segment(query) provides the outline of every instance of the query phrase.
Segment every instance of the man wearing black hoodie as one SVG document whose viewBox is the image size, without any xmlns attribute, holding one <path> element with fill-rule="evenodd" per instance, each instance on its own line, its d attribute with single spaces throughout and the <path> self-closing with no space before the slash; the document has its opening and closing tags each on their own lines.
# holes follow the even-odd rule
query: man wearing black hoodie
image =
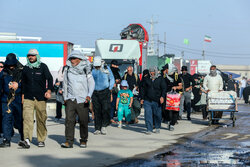
<svg viewBox="0 0 250 167">
<path fill-rule="evenodd" d="M 145 119 L 146 127 L 147 129 L 146 134 L 150 135 L 152 133 L 153 129 L 153 116 L 154 118 L 155 126 L 156 130 L 155 133 L 160 133 L 161 122 L 162 114 L 161 108 L 161 104 L 163 104 L 165 95 L 166 93 L 166 84 L 163 78 L 158 72 L 158 71 L 157 67 L 152 67 L 149 69 L 150 77 L 146 77 L 143 83 L 142 90 L 141 88 L 141 93 L 142 97 L 141 104 L 144 104 L 145 114 Z"/>
<path fill-rule="evenodd" d="M 133 103 L 131 109 L 131 123 L 138 123 L 138 119 L 137 119 L 141 112 L 141 107 L 139 99 L 139 91 L 140 81 L 139 77 L 135 72 L 134 74 L 133 68 L 132 66 L 128 66 L 127 69 L 127 71 L 123 77 L 123 80 L 127 80 L 129 87 L 129 88 L 133 93 Z"/>
</svg>

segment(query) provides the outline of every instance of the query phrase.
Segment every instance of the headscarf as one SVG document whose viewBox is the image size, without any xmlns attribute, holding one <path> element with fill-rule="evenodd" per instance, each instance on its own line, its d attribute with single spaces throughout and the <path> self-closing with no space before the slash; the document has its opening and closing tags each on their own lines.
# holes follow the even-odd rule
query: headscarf
<svg viewBox="0 0 250 167">
<path fill-rule="evenodd" d="M 36 55 L 37 61 L 33 63 L 30 62 L 28 58 L 29 57 L 26 57 L 27 61 L 26 67 L 27 66 L 30 68 L 39 68 L 41 64 L 40 57 L 40 55 Z"/>
<path fill-rule="evenodd" d="M 150 67 L 149 70 L 150 78 L 153 80 L 157 79 L 160 75 L 158 71 L 158 69 L 155 65 L 154 67 Z M 150 72 L 155 72 L 155 74 L 153 77 Z"/>
</svg>

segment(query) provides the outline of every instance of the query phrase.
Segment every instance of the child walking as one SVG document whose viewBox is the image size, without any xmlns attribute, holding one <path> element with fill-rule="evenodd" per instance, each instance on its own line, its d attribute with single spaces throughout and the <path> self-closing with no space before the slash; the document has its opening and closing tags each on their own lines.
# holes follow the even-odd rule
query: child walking
<svg viewBox="0 0 250 167">
<path fill-rule="evenodd" d="M 118 112 L 118 121 L 119 123 L 118 128 L 120 128 L 122 127 L 122 123 L 123 115 L 125 115 L 125 119 L 127 124 L 130 122 L 131 118 L 131 113 L 130 109 L 132 105 L 133 101 L 133 95 L 132 91 L 128 89 L 128 84 L 126 80 L 122 80 L 121 85 L 121 90 L 118 92 L 116 104 L 116 108 Z"/>
</svg>

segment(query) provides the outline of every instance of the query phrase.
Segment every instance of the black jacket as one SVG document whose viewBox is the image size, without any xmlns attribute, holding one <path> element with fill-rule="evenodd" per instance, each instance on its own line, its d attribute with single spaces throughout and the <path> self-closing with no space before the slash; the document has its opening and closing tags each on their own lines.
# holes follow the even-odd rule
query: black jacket
<svg viewBox="0 0 250 167">
<path fill-rule="evenodd" d="M 133 73 L 132 73 L 131 77 L 128 73 L 125 73 L 124 77 L 123 75 L 123 80 L 127 80 L 129 87 L 130 90 L 132 91 L 133 90 L 135 86 L 139 87 L 140 81 L 139 76 L 137 74 Z"/>
<path fill-rule="evenodd" d="M 167 86 L 167 88 L 166 92 L 170 92 L 172 89 L 172 87 L 180 85 L 178 84 L 183 82 L 182 81 L 182 80 L 177 73 L 176 74 L 170 75 L 168 76 L 170 77 L 174 80 L 173 81 L 172 83 L 166 76 L 164 79 Z M 177 89 L 176 92 L 179 92 L 183 90 L 181 89 L 182 90 Z"/>
<path fill-rule="evenodd" d="M 53 79 L 51 74 L 46 64 L 42 63 L 41 64 L 39 68 L 30 68 L 27 66 L 26 65 L 23 69 L 22 78 L 22 86 L 23 86 L 22 90 L 22 94 L 24 94 L 24 99 L 34 100 L 35 99 L 39 101 L 43 101 L 47 99 L 44 96 L 45 92 L 48 90 L 53 90 Z"/>
<path fill-rule="evenodd" d="M 188 72 L 186 75 L 181 74 L 179 75 L 182 79 L 184 83 L 183 88 L 184 86 L 184 90 L 187 88 L 191 86 L 193 87 L 195 85 L 194 81 L 192 77 Z"/>
<path fill-rule="evenodd" d="M 166 94 L 166 84 L 163 78 L 160 76 L 153 81 L 148 77 L 145 78 L 143 82 L 143 84 L 141 90 L 142 99 L 145 100 L 152 102 L 151 101 L 159 102 L 161 97 L 165 98 Z"/>
</svg>

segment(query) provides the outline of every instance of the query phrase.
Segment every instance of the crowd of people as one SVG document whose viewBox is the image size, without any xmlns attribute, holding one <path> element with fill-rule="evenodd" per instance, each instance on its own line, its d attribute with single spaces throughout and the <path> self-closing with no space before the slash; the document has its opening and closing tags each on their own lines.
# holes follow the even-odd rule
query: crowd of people
<svg viewBox="0 0 250 167">
<path fill-rule="evenodd" d="M 18 61 L 14 53 L 7 54 L 5 62 L 0 62 L 0 78 L 2 121 L 0 129 L 3 135 L 3 139 L 0 147 L 11 147 L 11 138 L 14 133 L 14 128 L 18 129 L 20 136 L 20 141 L 18 145 L 23 148 L 29 149 L 32 141 L 34 123 L 36 123 L 37 133 L 38 147 L 44 147 L 47 134 L 46 123 L 47 118 L 46 105 L 46 100 L 51 99 L 51 92 L 54 90 L 56 94 L 56 115 L 55 119 L 58 120 L 62 118 L 62 106 L 65 105 L 65 142 L 61 144 L 62 148 L 73 148 L 76 121 L 79 125 L 80 129 L 80 148 L 87 148 L 89 113 L 91 113 L 95 128 L 94 135 L 108 135 L 107 128 L 110 124 L 115 124 L 119 128 L 140 122 L 138 118 L 141 113 L 141 108 L 144 107 L 145 129 L 145 134 L 160 133 L 161 123 L 167 123 L 170 131 L 174 131 L 174 127 L 178 120 L 184 119 L 183 114 L 186 113 L 186 119 L 190 121 L 192 111 L 202 111 L 203 120 L 207 119 L 206 104 L 206 94 L 210 91 L 222 91 L 225 85 L 222 78 L 218 73 L 214 64 L 210 69 L 210 73 L 206 76 L 195 74 L 190 76 L 187 66 L 182 66 L 180 75 L 177 69 L 173 64 L 166 64 L 159 70 L 157 66 L 144 70 L 141 78 L 135 72 L 132 66 L 128 66 L 126 72 L 122 77 L 120 74 L 118 61 L 114 59 L 109 67 L 99 56 L 94 57 L 92 65 L 80 51 L 72 51 L 68 57 L 65 66 L 60 69 L 54 85 L 52 76 L 46 64 L 42 63 L 37 49 L 30 49 L 27 55 L 27 64 L 24 66 Z M 166 95 L 170 92 L 174 92 L 181 95 L 179 108 L 177 111 L 166 109 Z M 226 89 L 236 91 L 236 85 L 231 76 L 227 82 Z M 36 121 L 34 121 L 34 113 L 36 117 Z M 220 118 L 219 113 L 216 117 Z"/>
</svg>

